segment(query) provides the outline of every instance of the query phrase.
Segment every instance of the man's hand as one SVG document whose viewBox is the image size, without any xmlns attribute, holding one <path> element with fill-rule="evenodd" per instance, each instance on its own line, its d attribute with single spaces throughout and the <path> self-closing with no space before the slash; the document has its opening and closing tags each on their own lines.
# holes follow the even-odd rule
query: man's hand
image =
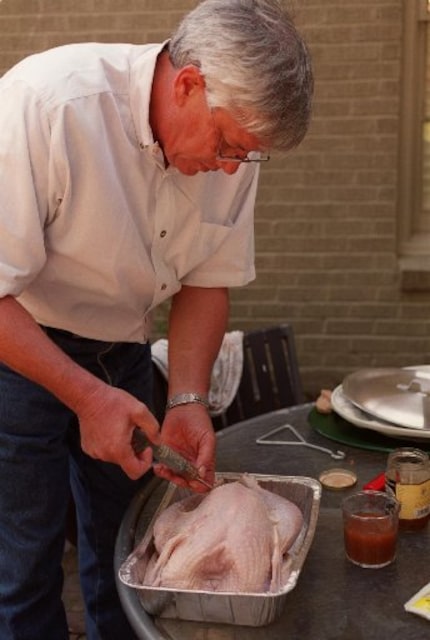
<svg viewBox="0 0 430 640">
<path fill-rule="evenodd" d="M 196 466 L 202 479 L 210 485 L 214 484 L 216 439 L 211 420 L 205 407 L 198 404 L 189 404 L 178 406 L 168 411 L 162 426 L 161 441 L 175 450 Z M 209 489 L 203 484 L 197 481 L 188 481 L 175 473 L 164 465 L 156 464 L 154 470 L 157 475 L 184 487 L 188 487 L 197 492 L 204 492 Z"/>
<path fill-rule="evenodd" d="M 101 383 L 82 400 L 82 405 L 77 412 L 80 424 L 81 440 L 82 449 L 89 455 L 94 458 L 113 463 L 118 464 L 131 479 L 138 479 L 152 466 L 152 451 L 149 447 L 137 455 L 132 448 L 131 443 L 134 427 L 140 428 L 151 442 L 158 445 L 160 441 L 159 424 L 145 404 L 139 401 L 128 393 L 123 390 Z"/>
</svg>

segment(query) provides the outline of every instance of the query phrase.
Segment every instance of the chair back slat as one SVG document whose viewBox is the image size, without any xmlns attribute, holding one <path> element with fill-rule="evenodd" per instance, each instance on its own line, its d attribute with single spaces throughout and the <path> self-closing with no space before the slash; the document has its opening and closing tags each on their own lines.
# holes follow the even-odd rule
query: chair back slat
<svg viewBox="0 0 430 640">
<path fill-rule="evenodd" d="M 295 346 L 293 330 L 290 325 L 285 324 L 265 329 L 259 329 L 245 333 L 243 341 L 243 371 L 237 394 L 232 403 L 222 415 L 213 419 L 215 430 L 219 429 L 239 421 L 303 402 L 303 394 Z"/>
</svg>

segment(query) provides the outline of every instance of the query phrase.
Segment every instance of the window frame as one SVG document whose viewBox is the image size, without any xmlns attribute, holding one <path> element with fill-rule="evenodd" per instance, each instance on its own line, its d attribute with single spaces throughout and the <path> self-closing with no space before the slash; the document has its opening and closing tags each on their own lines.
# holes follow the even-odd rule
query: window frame
<svg viewBox="0 0 430 640">
<path fill-rule="evenodd" d="M 422 172 L 423 142 L 422 138 L 425 102 L 426 54 L 428 25 L 430 21 L 430 0 L 403 0 L 403 35 L 400 134 L 399 145 L 399 183 L 398 206 L 398 249 L 401 271 L 430 271 L 430 232 L 425 230 L 428 214 L 422 210 Z"/>
</svg>

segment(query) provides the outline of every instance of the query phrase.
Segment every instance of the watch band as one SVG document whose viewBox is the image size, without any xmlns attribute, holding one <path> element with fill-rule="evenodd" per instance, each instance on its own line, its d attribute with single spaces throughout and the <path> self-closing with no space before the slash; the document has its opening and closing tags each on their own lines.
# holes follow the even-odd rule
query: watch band
<svg viewBox="0 0 430 640">
<path fill-rule="evenodd" d="M 209 403 L 207 397 L 202 395 L 198 393 L 181 393 L 174 396 L 168 400 L 166 406 L 166 410 L 168 410 L 181 405 L 197 403 L 197 404 L 201 404 L 207 408 L 209 408 Z"/>
</svg>

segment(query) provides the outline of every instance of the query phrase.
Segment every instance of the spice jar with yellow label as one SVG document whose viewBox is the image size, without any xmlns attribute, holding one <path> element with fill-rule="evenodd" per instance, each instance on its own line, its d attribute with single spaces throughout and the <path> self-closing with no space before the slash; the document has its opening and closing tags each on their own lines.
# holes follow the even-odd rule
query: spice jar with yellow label
<svg viewBox="0 0 430 640">
<path fill-rule="evenodd" d="M 404 531 L 415 531 L 425 528 L 430 517 L 430 460 L 428 454 L 419 449 L 411 447 L 402 447 L 391 452 L 388 457 L 385 479 L 385 489 L 400 502 L 399 528 Z"/>
</svg>

